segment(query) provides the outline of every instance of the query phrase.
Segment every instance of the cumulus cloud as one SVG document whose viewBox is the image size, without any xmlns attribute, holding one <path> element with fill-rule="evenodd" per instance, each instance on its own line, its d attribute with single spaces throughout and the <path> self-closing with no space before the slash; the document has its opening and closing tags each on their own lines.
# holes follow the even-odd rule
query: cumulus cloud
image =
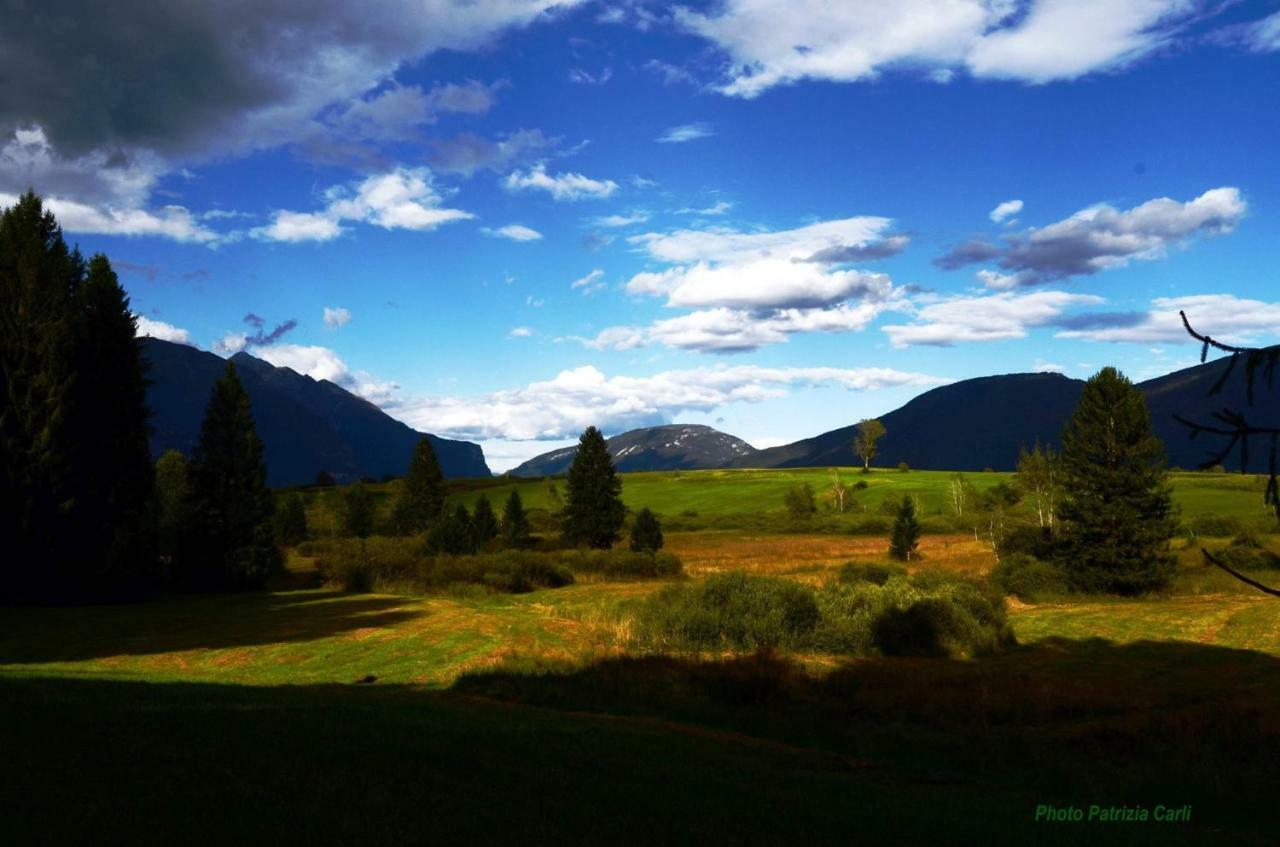
<svg viewBox="0 0 1280 847">
<path fill-rule="evenodd" d="M 323 319 L 325 326 L 331 329 L 338 329 L 350 322 L 352 317 L 351 313 L 348 309 L 339 307 L 337 308 L 325 307 L 323 310 Z"/>
<path fill-rule="evenodd" d="M 810 79 L 846 82 L 871 79 L 890 69 L 915 69 L 945 83 L 958 68 L 976 76 L 1014 79 L 1037 84 L 1122 67 L 1166 44 L 1198 8 L 1191 0 L 1032 0 L 1027 4 L 998 0 L 904 0 L 891 4 L 862 0 L 831 3 L 824 0 L 728 0 L 705 13 L 680 6 L 675 13 L 676 24 L 716 44 L 728 57 L 727 75 L 718 90 L 733 96 L 753 97 L 774 86 Z"/>
<path fill-rule="evenodd" d="M 696 122 L 672 127 L 655 140 L 660 143 L 683 143 L 711 136 L 715 134 L 710 124 L 705 122 Z"/>
<path fill-rule="evenodd" d="M 524 326 L 518 326 L 511 329 L 508 334 L 508 337 L 513 338 L 526 338 L 534 335 L 534 331 L 532 328 Z"/>
<path fill-rule="evenodd" d="M 754 402 L 787 395 L 789 389 L 804 387 L 837 387 L 856 392 L 895 386 L 934 386 L 948 381 L 932 376 L 883 368 L 768 368 L 753 366 L 709 368 L 669 371 L 642 377 L 608 376 L 591 365 L 561 372 L 555 378 L 521 388 L 472 397 L 442 396 L 407 399 L 397 406 L 395 414 L 417 429 L 458 438 L 528 440 L 559 439 L 577 435 L 590 424 L 610 432 L 670 422 L 676 414 L 689 411 L 709 411 L 731 403 Z"/>
<path fill-rule="evenodd" d="M 187 345 L 191 345 L 190 335 L 187 330 L 162 321 L 154 320 L 141 315 L 135 315 L 137 337 L 151 337 L 170 342 Z"/>
<path fill-rule="evenodd" d="M 1106 342 L 1149 343 L 1190 343 L 1194 341 L 1185 332 L 1179 313 L 1185 311 L 1196 330 L 1227 343 L 1251 344 L 1261 337 L 1274 337 L 1280 333 L 1280 302 L 1272 303 L 1225 294 L 1204 294 L 1154 299 L 1150 311 L 1143 313 L 1122 313 L 1113 321 L 1065 323 L 1056 337 Z"/>
<path fill-rule="evenodd" d="M 326 208 L 316 212 L 277 211 L 269 225 L 251 230 L 251 235 L 261 240 L 290 242 L 331 240 L 342 234 L 344 221 L 362 222 L 388 229 L 432 230 L 445 223 L 474 218 L 472 214 L 461 210 L 441 207 L 442 199 L 433 187 L 431 172 L 424 168 L 398 168 L 384 174 L 371 176 L 352 186 L 336 186 L 325 192 Z"/>
<path fill-rule="evenodd" d="M 543 237 L 541 233 L 529 227 L 519 224 L 510 224 L 496 229 L 482 228 L 484 234 L 519 242 L 526 242 L 539 240 Z"/>
<path fill-rule="evenodd" d="M 326 347 L 289 344 L 280 344 L 257 350 L 254 355 L 277 367 L 286 367 L 317 380 L 325 380 L 353 389 L 357 384 L 344 361 L 332 350 Z"/>
<path fill-rule="evenodd" d="M 1062 317 L 1066 309 L 1076 306 L 1095 305 L 1105 302 L 1102 297 L 1058 291 L 1039 291 L 1032 293 L 1020 294 L 1005 292 L 981 296 L 947 298 L 919 307 L 912 324 L 883 326 L 895 348 L 915 345 L 952 346 L 958 343 L 1005 340 L 1025 337 L 1029 328 L 1050 325 Z"/>
<path fill-rule="evenodd" d="M 893 254 L 905 244 L 905 236 L 885 236 L 893 221 L 886 218 L 858 217 L 817 223 L 790 230 L 744 232 L 724 227 L 635 235 L 627 241 L 669 267 L 635 274 L 624 286 L 631 296 L 665 297 L 667 307 L 695 310 L 684 315 L 657 321 L 647 327 L 623 326 L 606 328 L 593 337 L 575 339 L 593 348 L 626 349 L 651 344 L 716 353 L 741 352 L 784 341 L 797 332 L 858 332 L 883 311 L 900 306 L 904 294 L 887 275 L 839 267 L 854 259 Z"/>
<path fill-rule="evenodd" d="M 1090 207 L 1052 225 L 1007 235 L 1001 245 L 978 240 L 963 243 L 935 261 L 940 268 L 953 269 L 994 259 L 1002 270 L 1014 275 L 1012 282 L 1006 274 L 983 280 L 993 287 L 1040 284 L 1123 266 L 1134 260 L 1152 260 L 1164 257 L 1169 249 L 1199 237 L 1209 237 L 1231 232 L 1247 212 L 1247 204 L 1236 187 L 1214 188 L 1189 201 L 1181 202 L 1168 198 L 1156 198 L 1127 210 L 1118 210 L 1106 203 Z"/>
<path fill-rule="evenodd" d="M 510 191 L 542 190 L 548 192 L 556 201 L 575 201 L 583 199 L 602 199 L 613 195 L 618 189 L 618 184 L 611 180 L 599 180 L 590 178 L 578 173 L 568 172 L 552 175 L 547 173 L 545 165 L 540 163 L 526 172 L 512 171 L 503 182 L 504 187 Z"/>
<path fill-rule="evenodd" d="M 834 333 L 862 331 L 878 316 L 889 308 L 889 303 L 869 301 L 855 304 L 842 304 L 827 308 L 788 308 L 762 312 L 742 309 L 718 308 L 700 310 L 676 317 L 658 320 L 646 327 L 626 326 L 608 327 L 592 338 L 568 337 L 592 349 L 629 350 L 654 344 L 705 353 L 726 354 L 748 352 L 768 345 L 784 343 L 794 334 L 815 332 Z"/>
<path fill-rule="evenodd" d="M 1023 208 L 1023 201 L 1019 199 L 1005 201 L 997 205 L 989 214 L 990 219 L 995 223 L 999 223 L 1018 214 Z"/>
</svg>

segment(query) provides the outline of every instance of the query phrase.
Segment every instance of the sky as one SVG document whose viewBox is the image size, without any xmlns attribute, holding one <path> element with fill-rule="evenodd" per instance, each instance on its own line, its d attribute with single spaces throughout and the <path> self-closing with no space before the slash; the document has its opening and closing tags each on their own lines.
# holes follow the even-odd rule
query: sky
<svg viewBox="0 0 1280 847">
<path fill-rule="evenodd" d="M 1186 0 L 724 0 L 715 3 L 398 0 L 368 5 L 327 0 L 131 3 L 132 16 L 105 0 L 18 1 L 0 34 L 0 78 L 23 80 L 0 93 L 0 205 L 34 188 L 85 254 L 106 253 L 128 292 L 142 333 L 230 356 L 239 350 L 354 391 L 419 430 L 479 442 L 495 472 L 572 441 L 590 424 L 610 434 L 659 423 L 705 423 L 767 448 L 885 413 L 932 387 L 973 376 L 1041 370 L 1083 378 L 1110 364 L 1141 381 L 1197 362 L 1177 311 L 1212 336 L 1247 344 L 1275 344 L 1280 333 L 1280 155 L 1280 3 Z"/>
</svg>

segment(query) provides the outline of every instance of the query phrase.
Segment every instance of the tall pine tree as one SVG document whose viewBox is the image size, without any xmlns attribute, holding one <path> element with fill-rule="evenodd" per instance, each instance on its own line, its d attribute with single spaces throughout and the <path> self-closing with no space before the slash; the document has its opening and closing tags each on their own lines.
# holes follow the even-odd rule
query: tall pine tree
<svg viewBox="0 0 1280 847">
<path fill-rule="evenodd" d="M 1167 547 L 1175 529 L 1175 513 L 1166 476 L 1164 446 L 1152 431 L 1149 411 L 1143 394 L 1115 368 L 1105 367 L 1086 383 L 1080 401 L 1063 433 L 1061 463 L 1065 498 L 1058 513 L 1062 522 L 1061 563 L 1076 590 L 1137 594 L 1163 587 L 1172 575 L 1174 560 Z"/>
<path fill-rule="evenodd" d="M 89 263 L 67 246 L 57 222 L 30 191 L 0 215 L 0 530 L 9 547 L 0 590 L 16 596 L 83 596 L 134 588 L 150 570 L 153 534 L 147 505 L 152 485 L 142 360 L 128 301 L 105 257 L 97 256 Z"/>
<path fill-rule="evenodd" d="M 429 439 L 424 436 L 417 444 L 404 480 L 406 490 L 396 508 L 395 521 L 398 531 L 410 534 L 425 532 L 442 515 L 446 497 L 446 491 L 444 477 Z"/>
<path fill-rule="evenodd" d="M 182 553 L 184 574 L 194 588 L 238 588 L 258 585 L 280 564 L 272 536 L 273 497 L 267 486 L 262 443 L 256 432 L 249 398 L 237 376 L 234 364 L 228 361 L 225 375 L 214 385 L 191 464 L 191 487 L 195 527 Z"/>
<path fill-rule="evenodd" d="M 505 503 L 501 528 L 501 541 L 504 547 L 514 549 L 521 549 L 527 546 L 531 540 L 530 524 L 518 490 L 513 489 Z"/>
<path fill-rule="evenodd" d="M 562 522 L 562 530 L 566 541 L 575 545 L 585 545 L 600 549 L 609 549 L 618 538 L 625 516 L 625 507 L 620 496 L 622 485 L 606 446 L 604 437 L 593 425 L 581 435 L 577 452 L 567 476 L 567 493 Z"/>
</svg>

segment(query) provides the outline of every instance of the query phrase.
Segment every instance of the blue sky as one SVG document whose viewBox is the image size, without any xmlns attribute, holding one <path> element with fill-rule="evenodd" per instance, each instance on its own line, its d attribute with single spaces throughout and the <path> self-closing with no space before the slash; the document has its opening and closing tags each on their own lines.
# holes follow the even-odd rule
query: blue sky
<svg viewBox="0 0 1280 847">
<path fill-rule="evenodd" d="M 909 0 L 896 4 L 727 0 L 717 4 L 402 1 L 366 8 L 344 3 L 244 2 L 215 14 L 193 1 L 169 3 L 143 20 L 117 20 L 84 2 L 60 23 L 29 13 L 0 37 L 42 47 L 23 53 L 25 88 L 0 100 L 0 202 L 34 186 L 85 252 L 106 252 L 120 273 L 145 332 L 228 355 L 240 349 L 360 393 L 421 430 L 479 441 L 496 471 L 572 440 L 590 422 L 610 432 L 669 421 L 710 423 L 762 447 L 794 440 L 893 409 L 920 392 L 952 379 L 1042 369 L 1084 377 L 1108 363 L 1144 379 L 1194 362 L 1175 315 L 1185 307 L 1202 330 L 1250 343 L 1275 343 L 1280 320 L 1275 237 L 1280 216 L 1280 3 L 1179 0 Z"/>
</svg>

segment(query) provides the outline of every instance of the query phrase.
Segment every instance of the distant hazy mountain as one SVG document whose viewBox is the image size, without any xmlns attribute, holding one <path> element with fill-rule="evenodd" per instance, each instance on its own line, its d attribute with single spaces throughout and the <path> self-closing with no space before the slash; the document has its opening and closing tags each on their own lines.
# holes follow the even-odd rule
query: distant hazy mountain
<svg viewBox="0 0 1280 847">
<path fill-rule="evenodd" d="M 252 404 L 257 430 L 263 441 L 270 484 L 275 486 L 311 482 L 322 469 L 344 482 L 367 475 L 379 478 L 388 474 L 403 474 L 421 434 L 392 418 L 372 404 L 328 381 L 311 379 L 288 368 L 278 368 L 242 352 L 232 357 Z M 189 454 L 197 439 L 202 418 L 213 384 L 224 372 L 226 362 L 215 354 L 147 337 L 143 342 L 144 354 L 150 363 L 148 401 L 152 411 L 152 454 L 157 456 L 166 449 L 174 448 Z M 429 436 L 446 477 L 474 477 L 491 475 L 478 444 Z"/>
<path fill-rule="evenodd" d="M 742 440 L 704 425 L 668 425 L 632 430 L 607 439 L 606 445 L 619 471 L 639 471 L 711 468 L 721 467 L 736 459 L 745 459 L 760 452 Z M 565 473 L 576 455 L 577 445 L 546 453 L 525 462 L 509 472 L 512 476 L 539 476 Z"/>
<path fill-rule="evenodd" d="M 1060 435 L 1078 401 L 1085 382 L 1056 374 L 1015 374 L 965 380 L 925 392 L 898 409 L 880 417 L 886 428 L 874 465 L 890 468 L 905 460 L 912 468 L 956 470 L 1014 470 L 1020 447 L 1041 443 L 1058 447 Z M 1187 429 L 1172 418 L 1175 412 L 1191 419 L 1210 421 L 1210 413 L 1225 407 L 1247 412 L 1250 420 L 1280 422 L 1280 380 L 1272 391 L 1259 383 L 1252 409 L 1247 404 L 1243 366 L 1238 366 L 1219 395 L 1210 399 L 1208 392 L 1227 367 L 1226 358 L 1176 372 L 1138 384 L 1148 399 L 1155 431 L 1165 443 L 1170 465 L 1191 469 L 1207 459 L 1209 448 L 1221 443 L 1204 434 L 1192 442 Z M 730 462 L 734 467 L 807 467 L 857 464 L 851 446 L 857 425 L 851 425 L 786 445 L 760 451 Z M 1265 456 L 1262 443 L 1255 444 L 1249 470 L 1262 470 Z M 1238 470 L 1238 456 L 1232 456 L 1224 465 Z"/>
</svg>

